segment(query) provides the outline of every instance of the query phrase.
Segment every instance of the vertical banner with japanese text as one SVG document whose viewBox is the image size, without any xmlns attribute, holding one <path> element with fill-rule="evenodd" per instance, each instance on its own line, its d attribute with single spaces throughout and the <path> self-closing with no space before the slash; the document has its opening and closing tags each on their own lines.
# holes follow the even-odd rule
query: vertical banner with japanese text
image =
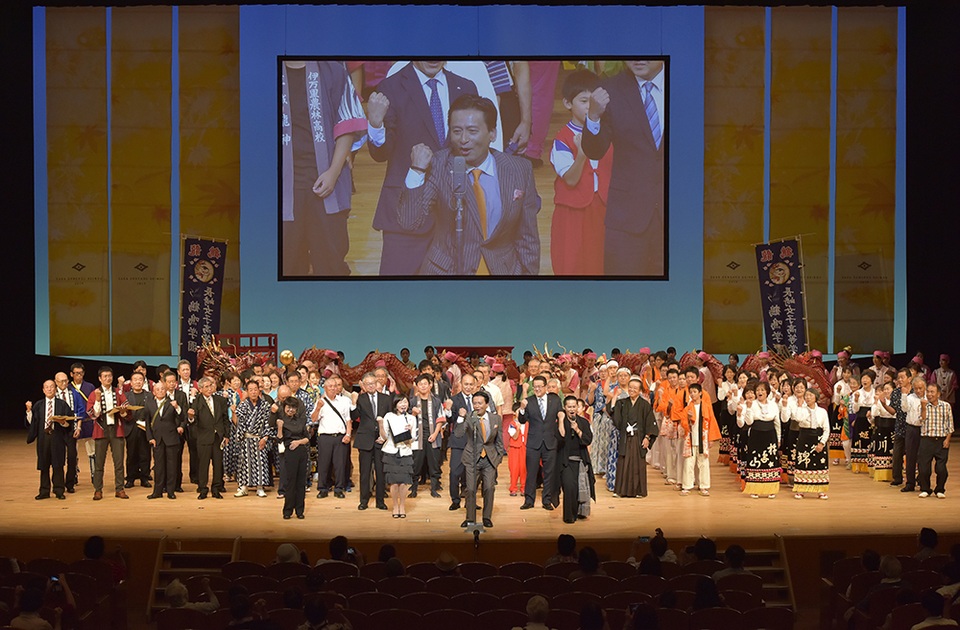
<svg viewBox="0 0 960 630">
<path fill-rule="evenodd" d="M 790 239 L 777 242 L 757 245 L 756 252 L 764 330 L 768 346 L 780 352 L 798 354 L 807 351 L 807 337 L 803 291 L 803 274 L 799 240 Z"/>
<path fill-rule="evenodd" d="M 213 335 L 220 332 L 220 320 L 227 246 L 227 242 L 188 236 L 182 239 L 181 325 L 179 357 L 190 361 L 196 367 L 197 353 L 204 341 L 209 341 Z"/>
</svg>

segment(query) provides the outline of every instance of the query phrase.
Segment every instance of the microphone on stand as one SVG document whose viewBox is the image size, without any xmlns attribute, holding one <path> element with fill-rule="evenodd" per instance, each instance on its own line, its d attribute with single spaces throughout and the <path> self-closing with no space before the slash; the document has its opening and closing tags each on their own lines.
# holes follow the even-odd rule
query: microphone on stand
<svg viewBox="0 0 960 630">
<path fill-rule="evenodd" d="M 453 194 L 456 196 L 461 197 L 465 194 L 465 177 L 466 169 L 465 158 L 462 156 L 456 156 L 453 160 L 452 183 Z"/>
<path fill-rule="evenodd" d="M 464 156 L 455 156 L 453 160 L 452 183 L 452 188 L 456 203 L 456 227 L 457 249 L 459 256 L 457 263 L 457 270 L 459 276 L 464 274 L 462 257 L 463 255 L 463 197 L 465 193 L 466 185 L 465 180 L 466 166 Z"/>
</svg>

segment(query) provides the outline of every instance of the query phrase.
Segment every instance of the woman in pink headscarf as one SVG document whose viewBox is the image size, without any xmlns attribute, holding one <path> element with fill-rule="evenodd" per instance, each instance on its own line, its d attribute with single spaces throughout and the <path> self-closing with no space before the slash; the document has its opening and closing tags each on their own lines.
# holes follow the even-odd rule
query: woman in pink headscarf
<svg viewBox="0 0 960 630">
<path fill-rule="evenodd" d="M 940 367 L 934 370 L 928 378 L 928 382 L 937 384 L 940 388 L 942 400 L 948 402 L 951 406 L 955 406 L 955 399 L 958 383 L 956 373 L 949 367 L 950 361 L 950 356 L 946 354 L 941 354 L 939 358 Z"/>
</svg>

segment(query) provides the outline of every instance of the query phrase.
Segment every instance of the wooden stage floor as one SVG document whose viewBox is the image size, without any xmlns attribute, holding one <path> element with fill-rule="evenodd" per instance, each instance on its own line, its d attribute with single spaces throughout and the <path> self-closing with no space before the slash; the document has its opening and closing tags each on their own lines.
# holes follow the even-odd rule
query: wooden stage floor
<svg viewBox="0 0 960 630">
<path fill-rule="evenodd" d="M 915 534 L 923 526 L 933 527 L 942 534 L 960 532 L 957 505 L 960 501 L 960 451 L 950 458 L 946 500 L 921 499 L 840 467 L 832 467 L 830 500 L 796 500 L 785 487 L 776 499 L 752 499 L 739 493 L 736 478 L 724 467 L 715 464 L 712 469 L 713 486 L 709 498 L 693 494 L 684 498 L 663 483 L 658 472 L 649 467 L 650 495 L 644 499 L 621 499 L 613 497 L 598 478 L 597 498 L 590 520 L 564 525 L 560 510 L 519 510 L 523 498 L 509 497 L 507 463 L 502 464 L 493 519 L 495 527 L 483 534 L 487 541 L 547 541 L 566 531 L 582 539 L 631 539 L 638 535 L 652 535 L 656 526 L 664 529 L 669 537 L 688 538 L 703 535 L 720 538 L 741 537 Z M 389 511 L 357 511 L 357 492 L 348 493 L 346 499 L 315 499 L 315 492 L 307 495 L 306 520 L 281 519 L 281 503 L 272 491 L 265 497 L 233 498 L 234 485 L 223 500 L 198 501 L 192 484 L 176 499 L 145 500 L 149 490 L 138 487 L 128 490 L 129 500 L 116 499 L 111 490 L 101 502 L 94 502 L 85 457 L 82 462 L 81 485 L 65 500 L 34 500 L 38 485 L 34 446 L 25 444 L 25 432 L 7 431 L 0 433 L 0 478 L 3 482 L 0 536 L 58 537 L 98 534 L 112 538 L 230 538 L 239 537 L 270 540 L 323 539 L 345 533 L 354 541 L 463 542 L 467 536 L 459 527 L 465 511 L 450 513 L 448 498 L 434 499 L 427 493 L 407 502 L 407 519 L 392 519 Z M 105 474 L 105 489 L 113 486 L 112 471 Z"/>
</svg>

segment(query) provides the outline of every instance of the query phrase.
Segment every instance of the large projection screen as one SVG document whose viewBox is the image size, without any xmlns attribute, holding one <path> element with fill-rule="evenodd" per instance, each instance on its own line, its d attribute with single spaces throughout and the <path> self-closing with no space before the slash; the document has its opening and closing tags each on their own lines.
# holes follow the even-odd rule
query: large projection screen
<svg viewBox="0 0 960 630">
<path fill-rule="evenodd" d="M 666 169 L 668 150 L 668 57 L 621 59 L 355 59 L 282 55 L 277 59 L 279 276 L 283 280 L 402 277 L 503 278 L 557 277 L 566 278 L 666 279 L 668 274 Z M 409 170 L 415 146 L 433 157 L 424 172 Z M 480 98 L 496 115 L 485 116 L 472 99 Z M 465 171 L 456 169 L 457 156 L 464 157 Z"/>
</svg>

